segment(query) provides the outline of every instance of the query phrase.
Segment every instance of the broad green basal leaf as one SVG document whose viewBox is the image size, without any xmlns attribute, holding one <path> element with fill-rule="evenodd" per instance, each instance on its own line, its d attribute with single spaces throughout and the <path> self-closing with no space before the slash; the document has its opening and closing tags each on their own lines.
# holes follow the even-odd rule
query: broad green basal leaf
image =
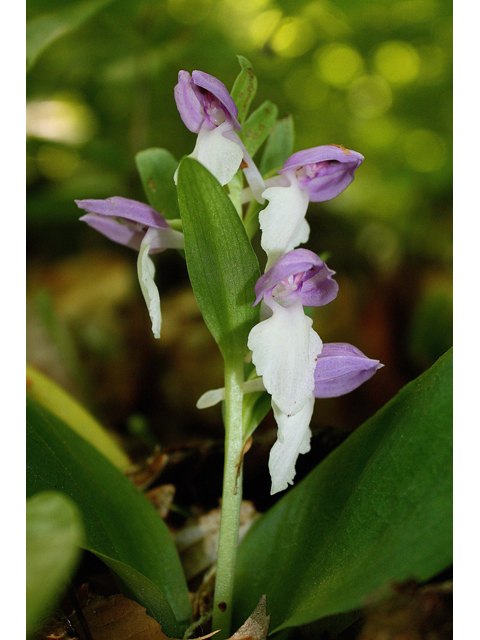
<svg viewBox="0 0 480 640">
<path fill-rule="evenodd" d="M 255 299 L 254 286 L 260 275 L 257 259 L 246 234 L 245 229 L 232 203 L 215 177 L 196 160 L 186 157 L 180 164 L 178 176 L 178 197 L 185 238 L 185 250 L 188 270 L 194 293 L 205 321 L 220 349 L 225 360 L 241 362 L 247 349 L 246 344 L 248 333 L 258 318 L 258 308 L 251 306 Z"/>
<path fill-rule="evenodd" d="M 71 497 L 81 510 L 85 529 L 85 548 L 99 555 L 105 556 L 130 567 L 153 583 L 164 595 L 173 612 L 166 620 L 157 620 L 164 626 L 165 634 L 174 635 L 180 629 L 171 627 L 170 620 L 176 618 L 180 626 L 188 621 L 190 614 L 190 605 L 188 593 L 179 558 L 166 525 L 148 501 L 127 478 L 93 447 L 54 415 L 31 399 L 27 398 L 27 494 L 30 496 L 41 491 L 56 489 Z M 128 585 L 136 600 L 150 611 L 142 589 L 138 587 L 138 580 Z"/>
<path fill-rule="evenodd" d="M 80 435 L 94 446 L 119 469 L 126 470 L 132 463 L 127 456 L 103 427 L 73 398 L 51 380 L 32 367 L 27 366 L 27 394 L 52 412 Z"/>
<path fill-rule="evenodd" d="M 272 618 L 271 631 L 304 624 L 361 607 L 377 592 L 392 582 L 414 578 L 423 582 L 451 565 L 452 557 L 452 355 L 450 350 L 425 373 L 409 384 L 372 418 L 359 428 L 312 472 L 288 493 L 252 527 L 240 547 L 237 565 L 235 614 L 237 622 L 243 619 L 260 595 L 266 593 Z"/>
<path fill-rule="evenodd" d="M 174 174 L 179 163 L 170 152 L 164 149 L 158 148 L 150 148 L 137 153 L 135 160 L 146 195 L 150 205 L 160 213 L 167 220 L 178 218 L 179 214 L 175 183 L 174 182 Z"/>
<path fill-rule="evenodd" d="M 83 529 L 80 512 L 71 499 L 59 492 L 48 491 L 39 493 L 27 500 L 26 513 L 26 616 L 27 638 L 35 631 L 60 596 L 74 571 L 80 555 L 80 546 L 83 541 Z"/>
</svg>

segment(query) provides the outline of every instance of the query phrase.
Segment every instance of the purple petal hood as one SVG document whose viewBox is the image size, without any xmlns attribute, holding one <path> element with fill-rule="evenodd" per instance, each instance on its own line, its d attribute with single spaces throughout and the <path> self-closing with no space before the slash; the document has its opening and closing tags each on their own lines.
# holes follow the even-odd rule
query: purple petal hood
<svg viewBox="0 0 480 640">
<path fill-rule="evenodd" d="M 258 304 L 264 296 L 278 286 L 287 283 L 289 279 L 294 281 L 287 284 L 291 290 L 282 296 L 301 295 L 303 306 L 322 306 L 329 303 L 338 295 L 338 284 L 333 278 L 334 272 L 313 252 L 307 249 L 300 248 L 289 252 L 277 260 L 273 267 L 260 277 L 255 286 L 256 299 L 254 304 Z"/>
<path fill-rule="evenodd" d="M 293 170 L 301 186 L 309 191 L 310 202 L 319 202 L 333 199 L 349 186 L 353 180 L 355 171 L 365 158 L 356 151 L 346 149 L 342 146 L 330 145 L 324 145 L 294 153 L 286 162 L 278 173 L 285 173 Z"/>
<path fill-rule="evenodd" d="M 177 107 L 183 122 L 190 131 L 198 133 L 203 125 L 210 129 L 215 128 L 216 123 L 211 120 L 209 115 L 210 107 L 214 104 L 214 110 L 221 108 L 226 119 L 230 121 L 234 129 L 241 130 L 241 126 L 237 119 L 238 109 L 224 84 L 212 75 L 197 70 L 192 72 L 191 77 L 188 72 L 181 70 L 178 76 L 178 83 L 174 89 L 174 95 Z"/>
<path fill-rule="evenodd" d="M 322 351 L 318 358 L 314 375 L 315 381 L 314 395 L 318 398 L 327 398 L 340 396 L 350 392 L 358 387 L 374 375 L 377 370 L 384 366 L 377 360 L 370 359 L 357 348 L 349 344 L 343 343 L 324 343 Z"/>
</svg>

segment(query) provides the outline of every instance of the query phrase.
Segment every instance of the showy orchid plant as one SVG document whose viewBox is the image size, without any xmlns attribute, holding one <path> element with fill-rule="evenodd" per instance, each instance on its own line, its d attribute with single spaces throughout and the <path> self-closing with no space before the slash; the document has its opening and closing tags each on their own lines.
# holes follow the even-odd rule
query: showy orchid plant
<svg viewBox="0 0 480 640">
<path fill-rule="evenodd" d="M 72 574 L 77 546 L 95 554 L 119 579 L 120 588 L 163 627 L 154 637 L 192 637 L 210 620 L 219 640 L 231 639 L 231 626 L 239 627 L 256 609 L 248 627 L 232 637 L 266 639 L 270 611 L 273 633 L 321 620 L 343 630 L 338 617 L 359 609 L 384 585 L 409 579 L 426 580 L 446 569 L 451 561 L 449 541 L 449 380 L 451 361 L 447 355 L 408 386 L 325 458 L 317 461 L 312 434 L 314 406 L 320 411 L 323 399 L 346 395 L 367 381 L 383 366 L 374 353 L 343 342 L 324 343 L 320 316 L 311 310 L 328 304 L 333 316 L 342 290 L 336 279 L 337 255 L 318 254 L 306 245 L 318 211 L 308 211 L 309 205 L 337 198 L 352 182 L 364 156 L 339 144 L 324 144 L 294 153 L 292 118 L 277 119 L 278 109 L 268 100 L 249 115 L 257 84 L 250 62 L 240 56 L 241 71 L 230 93 L 220 80 L 202 71 L 180 71 L 173 94 L 182 123 L 196 136 L 191 154 L 178 161 L 168 150 L 154 148 L 142 151 L 135 157 L 147 203 L 122 197 L 76 200 L 84 222 L 107 237 L 136 251 L 138 278 L 155 339 L 161 339 L 161 303 L 155 276 L 156 254 L 174 248 L 184 260 L 199 309 L 224 359 L 224 385 L 216 389 L 205 388 L 197 403 L 198 410 L 222 403 L 225 446 L 221 517 L 212 607 L 193 619 L 188 585 L 170 531 L 145 497 L 124 474 L 130 461 L 123 451 L 70 400 L 58 395 L 48 406 L 29 408 L 28 490 L 33 517 L 41 520 L 32 547 L 34 554 L 49 544 L 55 559 L 44 569 L 43 555 L 37 562 L 42 581 L 59 570 L 59 582 Z M 245 457 L 258 435 L 256 429 L 272 408 L 277 430 L 267 463 L 274 505 L 257 519 L 238 547 Z M 301 482 L 296 472 L 301 461 L 315 460 L 316 466 Z M 58 541 L 42 519 L 47 511 L 49 527 L 52 514 L 57 515 Z M 198 597 L 204 607 L 211 582 L 206 576 Z M 37 624 L 48 607 L 41 597 L 33 619 Z M 76 529 L 65 524 L 68 516 L 78 524 Z M 30 591 L 35 596 L 42 592 L 37 583 Z M 61 597 L 52 577 L 52 594 Z"/>
<path fill-rule="evenodd" d="M 348 344 L 323 344 L 304 308 L 326 305 L 336 298 L 339 288 L 332 269 L 312 251 L 297 246 L 308 242 L 310 228 L 305 218 L 309 202 L 323 202 L 336 197 L 352 182 L 364 156 L 340 145 L 322 145 L 283 157 L 289 141 L 285 140 L 276 160 L 281 162 L 276 175 L 263 179 L 243 140 L 249 138 L 238 119 L 239 108 L 223 83 L 207 73 L 196 70 L 191 74 L 180 70 L 174 95 L 180 117 L 188 129 L 197 134 L 194 151 L 177 167 L 172 178 L 178 188 L 183 233 L 171 227 L 161 214 L 149 205 L 119 197 L 102 200 L 76 200 L 77 205 L 87 213 L 81 219 L 111 239 L 138 251 L 138 277 L 152 323 L 154 338 L 160 338 L 161 317 L 159 293 L 154 281 L 155 269 L 150 255 L 169 248 L 185 248 L 187 264 L 202 311 L 203 287 L 217 287 L 215 280 L 220 275 L 212 269 L 209 282 L 196 287 L 200 263 L 212 260 L 211 255 L 201 253 L 195 235 L 201 224 L 203 236 L 213 238 L 208 247 L 219 266 L 230 258 L 214 237 L 220 231 L 208 228 L 211 223 L 206 210 L 202 221 L 189 208 L 189 200 L 205 201 L 201 190 L 196 193 L 194 183 L 187 184 L 181 169 L 185 167 L 201 181 L 208 178 L 212 197 L 233 202 L 237 219 L 232 222 L 226 206 L 224 225 L 235 223 L 238 234 L 245 218 L 242 206 L 255 199 L 262 207 L 258 215 L 261 232 L 261 246 L 266 255 L 265 273 L 252 282 L 242 278 L 216 302 L 218 316 L 236 303 L 240 286 L 246 308 L 260 307 L 260 317 L 253 311 L 234 350 L 222 346 L 223 339 L 215 334 L 228 331 L 228 321 L 212 330 L 225 358 L 226 388 L 206 392 L 197 405 L 203 408 L 224 400 L 226 420 L 226 463 L 214 609 L 214 628 L 228 628 L 231 613 L 233 568 L 235 561 L 241 493 L 241 468 L 246 433 L 251 436 L 252 426 L 243 424 L 242 406 L 249 393 L 260 391 L 269 395 L 278 429 L 277 440 L 270 453 L 271 494 L 283 491 L 294 481 L 297 457 L 310 451 L 310 425 L 315 399 L 341 395 L 354 389 L 372 376 L 382 365 Z M 242 170 L 247 182 L 242 191 L 227 188 Z M 253 374 L 244 382 L 243 362 L 248 360 L 248 351 L 254 366 Z M 228 271 L 242 270 L 242 263 L 230 262 Z M 254 271 L 259 270 L 251 247 L 249 253 Z M 207 325 L 212 310 L 206 308 Z M 230 460 L 228 452 L 233 450 L 236 454 Z M 243 235 L 241 249 L 248 239 Z M 235 234 L 228 241 L 235 242 Z"/>
</svg>

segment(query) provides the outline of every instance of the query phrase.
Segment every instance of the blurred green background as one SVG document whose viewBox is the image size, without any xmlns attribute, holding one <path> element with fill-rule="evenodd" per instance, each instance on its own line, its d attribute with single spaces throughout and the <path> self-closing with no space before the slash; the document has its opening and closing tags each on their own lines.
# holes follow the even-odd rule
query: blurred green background
<svg viewBox="0 0 480 640">
<path fill-rule="evenodd" d="M 293 115 L 296 133 L 295 151 L 323 144 L 341 144 L 366 156 L 353 184 L 336 200 L 311 206 L 308 217 L 312 232 L 308 248 L 329 254 L 328 265 L 336 270 L 341 292 L 335 302 L 314 312 L 315 327 L 325 342 L 350 342 L 386 365 L 365 385 L 345 398 L 317 401 L 313 426 L 329 425 L 344 432 L 353 429 L 438 358 L 452 343 L 452 155 L 452 6 L 445 0 L 242 0 L 83 0 L 29 0 L 27 11 L 27 353 L 29 361 L 83 401 L 103 421 L 131 442 L 174 444 L 183 438 L 220 437 L 222 428 L 219 407 L 200 413 L 194 408 L 198 396 L 211 387 L 222 386 L 222 364 L 215 345 L 204 326 L 188 284 L 184 262 L 176 252 L 166 252 L 155 258 L 164 317 L 161 341 L 154 341 L 136 278 L 134 252 L 104 239 L 78 220 L 74 198 L 102 198 L 119 195 L 145 201 L 135 164 L 135 153 L 149 147 L 165 147 L 178 158 L 192 151 L 196 137 L 182 124 L 172 95 L 179 69 L 200 69 L 216 76 L 230 88 L 239 70 L 236 53 L 248 57 L 260 82 L 253 109 L 267 98 L 278 105 L 280 117 Z M 264 429 L 275 429 L 270 416 Z"/>
</svg>

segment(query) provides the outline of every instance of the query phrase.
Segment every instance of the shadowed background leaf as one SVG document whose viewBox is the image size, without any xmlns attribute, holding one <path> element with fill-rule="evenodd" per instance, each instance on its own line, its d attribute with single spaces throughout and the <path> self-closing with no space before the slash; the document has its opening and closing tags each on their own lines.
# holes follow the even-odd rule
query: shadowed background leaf
<svg viewBox="0 0 480 640">
<path fill-rule="evenodd" d="M 47 491 L 38 493 L 27 500 L 26 518 L 26 634 L 30 637 L 60 598 L 80 559 L 80 547 L 83 542 L 84 533 L 80 511 L 72 500 L 62 493 L 55 491 Z"/>
<path fill-rule="evenodd" d="M 85 548 L 95 553 L 108 564 L 110 557 L 112 567 L 125 582 L 137 601 L 147 607 L 148 612 L 162 624 L 166 632 L 173 635 L 190 619 L 190 605 L 186 585 L 179 559 L 167 527 L 144 496 L 140 494 L 132 483 L 93 447 L 56 417 L 32 399 L 27 397 L 27 495 L 32 496 L 41 491 L 58 489 L 75 501 L 81 511 L 85 529 Z M 156 590 L 156 598 L 150 597 L 146 587 L 151 582 Z"/>
</svg>

